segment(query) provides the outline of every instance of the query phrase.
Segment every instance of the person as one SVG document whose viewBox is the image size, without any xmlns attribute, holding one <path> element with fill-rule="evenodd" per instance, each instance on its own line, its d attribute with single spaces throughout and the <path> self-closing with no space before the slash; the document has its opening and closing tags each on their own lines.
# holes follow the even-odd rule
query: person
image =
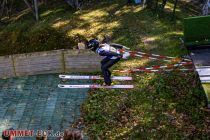
<svg viewBox="0 0 210 140">
<path fill-rule="evenodd" d="M 2 139 L 5 140 L 12 140 L 13 138 L 13 136 L 11 135 L 8 136 L 6 131 L 13 130 L 15 130 L 13 128 L 9 128 L 9 129 L 3 131 L 2 134 Z M 5 134 L 6 134 L 6 135 L 5 136 Z"/>
<path fill-rule="evenodd" d="M 47 133 L 45 132 L 41 135 L 38 134 L 36 137 L 36 140 L 47 140 L 48 138 L 47 137 Z"/>
<path fill-rule="evenodd" d="M 92 39 L 88 41 L 86 45 L 87 45 L 88 49 L 89 49 L 95 52 L 101 56 L 105 56 L 104 57 L 101 62 L 101 68 L 104 79 L 104 86 L 110 86 L 112 82 L 111 79 L 111 73 L 109 69 L 111 67 L 115 64 L 120 61 L 121 58 L 126 59 L 131 55 L 128 53 L 121 54 L 119 49 L 131 49 L 129 48 L 119 44 L 109 44 L 105 43 L 103 44 L 99 42 L 99 41 L 95 39 Z"/>
<path fill-rule="evenodd" d="M 59 138 L 56 139 L 58 140 L 83 140 L 84 139 L 83 132 L 78 130 L 70 130 L 66 129 L 64 132 L 64 136 Z"/>
</svg>

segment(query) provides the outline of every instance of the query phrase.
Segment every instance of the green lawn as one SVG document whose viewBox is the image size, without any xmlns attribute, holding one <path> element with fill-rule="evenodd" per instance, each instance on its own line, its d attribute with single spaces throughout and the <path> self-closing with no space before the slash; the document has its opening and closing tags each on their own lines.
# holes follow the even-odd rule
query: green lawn
<svg viewBox="0 0 210 140">
<path fill-rule="evenodd" d="M 91 90 L 88 98 L 82 108 L 84 122 L 86 126 L 85 129 L 91 139 L 184 139 L 209 139 L 210 133 L 209 122 L 210 124 L 209 111 L 203 107 L 206 102 L 204 92 L 194 73 L 189 73 L 173 72 L 171 73 L 161 73 L 157 74 L 149 73 L 139 73 L 131 74 L 135 80 L 127 84 L 134 84 L 135 88 L 132 90 Z M 75 11 L 67 6 L 65 3 L 60 3 L 58 7 L 53 6 L 41 8 L 41 19 L 38 23 L 33 20 L 29 13 L 13 17 L 9 25 L 4 25 L 0 26 L 0 55 L 38 51 L 66 48 L 73 48 L 81 37 L 89 39 L 96 37 L 100 39 L 105 35 L 109 35 L 114 43 L 120 43 L 129 47 L 133 50 L 138 50 L 177 57 L 187 53 L 186 49 L 182 47 L 179 38 L 183 36 L 183 18 L 194 14 L 187 11 L 182 8 L 178 7 L 177 12 L 176 22 L 170 20 L 170 13 L 172 9 L 172 4 L 167 4 L 167 9 L 162 18 L 158 18 L 151 10 L 144 9 L 140 6 L 131 6 L 125 5 L 126 1 L 120 0 L 114 0 L 110 1 L 103 1 L 86 8 L 81 11 Z M 164 62 L 151 61 L 143 59 L 131 59 L 126 61 L 122 61 L 114 67 L 117 69 L 124 69 L 162 64 L 167 64 Z M 113 73 L 116 76 L 121 74 Z"/>
</svg>

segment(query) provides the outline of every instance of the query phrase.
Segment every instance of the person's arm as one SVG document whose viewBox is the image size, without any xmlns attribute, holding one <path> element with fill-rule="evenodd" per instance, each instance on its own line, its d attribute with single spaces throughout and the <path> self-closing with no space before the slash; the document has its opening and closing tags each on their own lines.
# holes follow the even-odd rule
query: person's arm
<svg viewBox="0 0 210 140">
<path fill-rule="evenodd" d="M 98 54 L 101 56 L 107 56 L 111 57 L 114 56 L 120 58 L 122 58 L 122 54 L 120 54 L 113 52 L 108 52 L 102 51 Z"/>
<path fill-rule="evenodd" d="M 112 43 L 109 45 L 119 49 L 131 49 L 127 47 L 119 44 L 113 43 Z"/>
</svg>

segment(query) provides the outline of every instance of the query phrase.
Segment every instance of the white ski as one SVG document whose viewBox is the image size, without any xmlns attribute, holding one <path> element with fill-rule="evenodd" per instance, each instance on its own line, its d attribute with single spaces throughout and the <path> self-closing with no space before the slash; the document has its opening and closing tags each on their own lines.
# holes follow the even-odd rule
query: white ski
<svg viewBox="0 0 210 140">
<path fill-rule="evenodd" d="M 135 87 L 132 85 L 115 85 L 109 86 L 95 85 L 65 85 L 59 84 L 58 87 L 61 88 L 101 88 L 116 89 L 130 89 Z"/>
<path fill-rule="evenodd" d="M 204 77 L 200 77 L 201 83 L 210 83 L 210 76 L 206 76 Z"/>
<path fill-rule="evenodd" d="M 205 75 L 210 75 L 210 68 L 200 67 L 201 68 L 196 68 L 196 70 L 200 76 Z"/>
<path fill-rule="evenodd" d="M 84 76 L 70 75 L 59 75 L 59 78 L 66 79 L 84 79 L 99 80 L 104 78 L 100 76 Z M 114 76 L 110 78 L 113 80 L 132 80 L 132 77 L 120 76 Z"/>
</svg>

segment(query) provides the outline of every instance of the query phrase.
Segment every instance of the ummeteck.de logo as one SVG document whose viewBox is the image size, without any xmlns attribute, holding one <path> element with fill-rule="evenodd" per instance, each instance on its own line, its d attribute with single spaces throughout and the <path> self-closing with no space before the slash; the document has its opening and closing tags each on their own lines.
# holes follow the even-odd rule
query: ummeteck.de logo
<svg viewBox="0 0 210 140">
<path fill-rule="evenodd" d="M 12 140 L 13 137 L 33 137 L 40 136 L 55 137 L 63 137 L 64 135 L 64 133 L 59 131 L 56 131 L 56 132 L 52 130 L 35 130 L 37 131 L 33 130 L 6 130 L 4 131 L 3 131 L 2 135 L 5 137 L 10 137 L 10 140 Z"/>
</svg>

